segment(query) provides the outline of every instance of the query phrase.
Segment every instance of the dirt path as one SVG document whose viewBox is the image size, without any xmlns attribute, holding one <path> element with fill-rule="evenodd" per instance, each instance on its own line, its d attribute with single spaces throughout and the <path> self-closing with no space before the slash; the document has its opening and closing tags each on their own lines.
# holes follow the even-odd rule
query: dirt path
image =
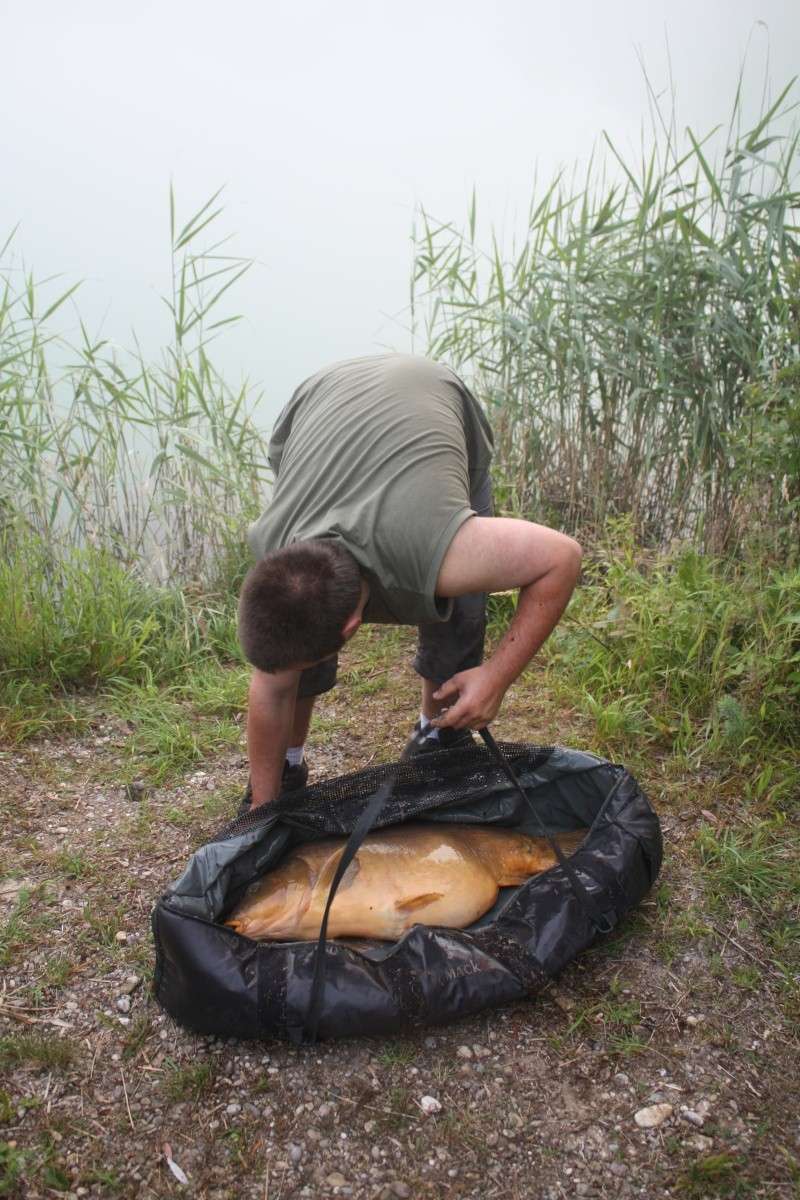
<svg viewBox="0 0 800 1200">
<path fill-rule="evenodd" d="M 664 760 L 638 775 L 665 824 L 666 862 L 659 888 L 624 926 L 571 967 L 540 1000 L 390 1041 L 347 1041 L 300 1051 L 279 1043 L 257 1044 L 194 1037 L 175 1027 L 150 998 L 149 908 L 192 851 L 235 807 L 247 772 L 239 750 L 140 800 L 119 787 L 122 731 L 99 719 L 90 735 L 75 741 L 41 742 L 0 753 L 4 834 L 0 876 L 0 1196 L 196 1197 L 271 1200 L 318 1196 L 498 1198 L 798 1196 L 798 1125 L 797 1040 L 780 973 L 765 953 L 745 910 L 721 910 L 707 903 L 693 848 L 702 809 L 715 813 L 714 780 L 694 778 Z M 348 685 L 324 698 L 309 754 L 316 775 L 330 775 L 396 756 L 416 709 L 414 680 L 399 641 L 379 656 L 351 658 Z M 498 728 L 504 736 L 587 746 L 591 732 L 549 700 L 543 680 L 536 675 L 513 690 Z M 418 1102 L 425 1094 L 437 1098 L 442 1111 L 426 1118 Z M 642 1108 L 661 1123 L 641 1129 Z"/>
</svg>

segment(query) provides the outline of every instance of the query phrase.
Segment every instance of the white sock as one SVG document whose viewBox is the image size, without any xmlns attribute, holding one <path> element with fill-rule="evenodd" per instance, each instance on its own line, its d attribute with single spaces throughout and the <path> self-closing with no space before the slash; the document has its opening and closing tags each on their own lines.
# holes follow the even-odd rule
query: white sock
<svg viewBox="0 0 800 1200">
<path fill-rule="evenodd" d="M 434 739 L 438 740 L 439 736 L 439 728 L 432 726 L 431 719 L 421 712 L 419 720 L 420 722 L 420 733 L 424 735 L 427 739 Z"/>
<path fill-rule="evenodd" d="M 286 760 L 290 766 L 297 766 L 302 763 L 304 756 L 304 744 L 296 747 L 289 747 L 286 752 Z"/>
</svg>

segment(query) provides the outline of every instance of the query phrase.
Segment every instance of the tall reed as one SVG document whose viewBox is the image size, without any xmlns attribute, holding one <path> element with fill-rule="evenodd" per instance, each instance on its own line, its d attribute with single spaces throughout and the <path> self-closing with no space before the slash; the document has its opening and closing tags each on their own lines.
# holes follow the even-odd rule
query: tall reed
<svg viewBox="0 0 800 1200">
<path fill-rule="evenodd" d="M 748 383 L 771 376 L 799 358 L 796 340 L 790 333 L 799 296 L 789 276 L 798 256 L 796 171 L 799 130 L 789 124 L 791 83 L 750 130 L 742 130 L 741 80 L 727 129 L 699 138 L 688 128 L 684 143 L 656 104 L 652 143 L 637 163 L 627 161 L 606 135 L 605 154 L 591 161 L 583 181 L 571 184 L 561 174 L 533 197 L 522 242 L 504 250 L 495 238 L 479 238 L 474 194 L 465 229 L 422 213 L 416 233 L 411 316 L 423 329 L 429 352 L 464 370 L 487 405 L 495 429 L 501 501 L 509 509 L 546 517 L 565 527 L 598 530 L 611 515 L 631 513 L 642 536 L 659 543 L 688 533 L 720 549 L 737 529 L 737 477 L 731 455 L 732 437 L 739 431 Z M 715 158 L 708 147 L 721 138 L 723 146 Z"/>
<path fill-rule="evenodd" d="M 246 386 L 231 391 L 213 365 L 208 346 L 219 331 L 239 318 L 222 313 L 221 301 L 251 263 L 225 252 L 226 240 L 213 236 L 221 211 L 216 194 L 184 223 L 178 221 L 171 191 L 172 287 L 166 301 L 171 321 L 171 338 L 159 362 L 147 363 L 138 345 L 125 354 L 92 336 L 81 321 L 81 343 L 70 347 L 50 332 L 49 322 L 76 292 L 73 286 L 43 306 L 34 276 L 5 269 L 0 282 L 0 531 L 7 550 L 32 538 L 51 551 L 54 568 L 69 547 L 96 547 L 153 580 L 207 585 L 243 553 L 243 532 L 247 519 L 259 509 L 266 471 L 265 439 L 252 419 L 252 401 Z M 54 361 L 68 361 L 56 371 Z"/>
</svg>

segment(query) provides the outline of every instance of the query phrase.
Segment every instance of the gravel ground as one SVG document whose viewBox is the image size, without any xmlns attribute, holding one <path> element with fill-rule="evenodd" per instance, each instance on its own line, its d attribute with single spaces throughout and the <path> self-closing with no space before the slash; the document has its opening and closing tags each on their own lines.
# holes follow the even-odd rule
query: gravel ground
<svg viewBox="0 0 800 1200">
<path fill-rule="evenodd" d="M 662 762 L 639 778 L 663 817 L 667 854 L 660 888 L 621 928 L 577 962 L 535 1002 L 489 1012 L 445 1028 L 422 1029 L 390 1041 L 354 1040 L 305 1048 L 195 1037 L 176 1027 L 151 998 L 150 906 L 192 851 L 235 808 L 247 771 L 239 750 L 147 795 L 119 786 L 122 729 L 99 718 L 89 736 L 2 750 L 0 772 L 5 833 L 0 884 L 0 1121 L 0 1196 L 249 1197 L 267 1200 L 320 1196 L 497 1198 L 798 1196 L 800 1148 L 796 1029 L 773 967 L 743 913 L 708 913 L 692 847 L 701 806 L 713 817 L 714 779 L 682 778 Z M 365 689 L 354 718 L 344 687 L 324 700 L 311 748 L 315 774 L 327 775 L 364 765 L 369 744 L 380 758 L 398 752 L 391 736 L 376 751 L 365 729 L 392 728 L 400 701 L 414 711 L 411 674 L 398 666 L 391 692 Z M 581 728 L 549 702 L 543 688 L 519 687 L 509 696 L 501 735 L 521 737 L 535 715 L 539 737 L 583 745 Z"/>
</svg>

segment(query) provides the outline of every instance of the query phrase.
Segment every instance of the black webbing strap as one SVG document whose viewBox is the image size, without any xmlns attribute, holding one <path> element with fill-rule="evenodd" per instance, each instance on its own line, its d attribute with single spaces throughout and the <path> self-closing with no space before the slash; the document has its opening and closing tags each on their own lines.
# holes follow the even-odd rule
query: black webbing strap
<svg viewBox="0 0 800 1200">
<path fill-rule="evenodd" d="M 369 831 L 377 820 L 385 804 L 391 795 L 399 770 L 400 763 L 388 776 L 360 816 L 351 833 L 338 864 L 330 886 L 315 953 L 314 969 L 304 1027 L 305 1039 L 312 1044 L 316 1039 L 326 972 L 326 942 L 329 913 L 338 888 L 345 873 Z M 414 738 L 418 739 L 419 735 L 415 733 Z"/>
<path fill-rule="evenodd" d="M 547 830 L 534 804 L 523 788 L 511 766 L 487 727 L 481 727 L 478 732 L 495 760 L 518 792 L 533 814 L 540 829 L 552 848 L 560 865 L 565 873 L 575 896 L 593 927 L 600 933 L 609 933 L 613 928 L 613 923 L 608 916 L 600 911 L 594 899 L 581 882 L 574 869 L 556 841 Z M 605 806 L 618 789 L 624 777 L 623 773 L 613 786 L 605 801 Z"/>
</svg>

